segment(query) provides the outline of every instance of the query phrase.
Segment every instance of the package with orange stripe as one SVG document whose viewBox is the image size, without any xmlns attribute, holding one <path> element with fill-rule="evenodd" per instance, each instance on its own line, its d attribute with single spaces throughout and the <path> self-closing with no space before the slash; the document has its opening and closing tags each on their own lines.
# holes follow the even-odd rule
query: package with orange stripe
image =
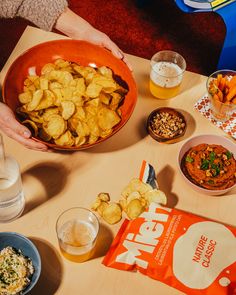
<svg viewBox="0 0 236 295">
<path fill-rule="evenodd" d="M 146 210 L 136 219 L 124 221 L 108 252 L 103 261 L 104 265 L 121 270 L 131 271 L 137 270 L 141 273 L 182 291 L 187 294 L 198 294 L 216 295 L 227 294 L 231 295 L 236 294 L 236 228 L 226 225 L 176 209 L 167 208 L 156 203 L 152 202 Z M 155 175 L 153 167 L 145 161 L 142 166 L 142 172 L 140 178 L 142 181 L 154 185 L 154 181 Z"/>
</svg>

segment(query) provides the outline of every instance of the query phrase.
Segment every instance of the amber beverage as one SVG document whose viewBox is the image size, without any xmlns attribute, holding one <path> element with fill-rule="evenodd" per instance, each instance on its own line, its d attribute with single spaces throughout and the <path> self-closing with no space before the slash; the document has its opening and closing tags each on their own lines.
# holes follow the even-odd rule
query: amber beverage
<svg viewBox="0 0 236 295">
<path fill-rule="evenodd" d="M 167 99 L 176 96 L 180 91 L 180 87 L 183 77 L 184 72 L 186 68 L 186 63 L 182 56 L 175 52 L 171 51 L 160 51 L 153 56 L 151 60 L 150 82 L 149 83 L 150 91 L 155 98 L 163 99 Z"/>
<path fill-rule="evenodd" d="M 76 262 L 83 262 L 91 259 L 94 253 L 97 236 L 99 228 L 99 223 L 96 216 L 89 210 L 84 208 L 75 207 L 65 211 L 59 217 L 56 226 L 58 240 L 61 252 L 65 258 L 71 261 Z"/>
</svg>

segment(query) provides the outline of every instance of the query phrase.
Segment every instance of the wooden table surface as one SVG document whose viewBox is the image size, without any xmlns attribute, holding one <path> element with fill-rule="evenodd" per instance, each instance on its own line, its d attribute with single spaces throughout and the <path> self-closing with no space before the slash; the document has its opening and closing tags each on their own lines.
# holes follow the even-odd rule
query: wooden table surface
<svg viewBox="0 0 236 295">
<path fill-rule="evenodd" d="M 29 150 L 4 135 L 5 145 L 7 152 L 16 158 L 20 165 L 22 173 L 23 187 L 26 199 L 26 207 L 22 216 L 13 222 L 0 225 L 1 231 L 14 231 L 27 236 L 35 243 L 39 250 L 42 260 L 42 275 L 32 294 L 44 294 L 48 295 L 57 294 L 96 294 L 129 295 L 154 294 L 169 295 L 182 294 L 181 292 L 141 274 L 122 271 L 105 267 L 101 262 L 114 236 L 122 223 L 112 226 L 107 226 L 101 222 L 101 231 L 99 237 L 96 258 L 81 264 L 72 263 L 61 256 L 56 238 L 55 224 L 58 216 L 65 209 L 76 206 L 89 207 L 99 192 L 104 191 L 110 193 L 112 200 L 118 200 L 121 191 L 131 178 L 138 177 L 143 158 L 156 169 L 159 186 L 168 195 L 168 205 L 177 208 L 219 221 L 236 226 L 236 189 L 232 190 L 227 195 L 214 197 L 203 195 L 194 191 L 187 185 L 178 171 L 177 158 L 178 152 L 184 140 L 196 135 L 209 133 L 227 136 L 223 131 L 216 127 L 193 108 L 194 104 L 205 92 L 206 77 L 190 72 L 185 73 L 182 90 L 177 97 L 165 101 L 156 99 L 150 94 L 148 86 L 149 74 L 149 61 L 132 55 L 126 55 L 133 68 L 133 72 L 138 88 L 138 99 L 136 107 L 128 123 L 115 135 L 107 141 L 91 149 L 70 153 L 63 152 L 47 153 Z M 145 131 L 145 124 L 148 114 L 154 109 L 161 106 L 170 106 L 181 110 L 187 118 L 188 129 L 182 142 L 168 145 L 156 143 Z M 0 79 L 1 83 L 9 66 L 16 57 L 30 47 L 42 42 L 66 37 L 31 27 L 27 27 L 1 73 Z"/>
</svg>

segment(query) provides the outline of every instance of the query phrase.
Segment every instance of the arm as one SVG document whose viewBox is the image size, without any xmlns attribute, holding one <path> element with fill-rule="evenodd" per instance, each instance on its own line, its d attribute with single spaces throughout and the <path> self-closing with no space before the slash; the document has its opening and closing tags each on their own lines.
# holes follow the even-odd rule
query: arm
<svg viewBox="0 0 236 295">
<path fill-rule="evenodd" d="M 13 18 L 18 16 L 27 19 L 43 30 L 50 31 L 55 28 L 73 39 L 84 40 L 107 48 L 118 58 L 124 60 L 128 65 L 130 67 L 125 58 L 123 53 L 113 41 L 105 34 L 96 29 L 85 20 L 68 8 L 68 4 L 66 0 L 13 0 L 0 0 L 0 17 Z"/>
<path fill-rule="evenodd" d="M 121 59 L 128 64 L 122 52 L 114 42 L 105 34 L 97 30 L 86 21 L 68 8 L 68 4 L 66 0 L 0 0 L 0 18 L 13 18 L 18 16 L 26 19 L 32 22 L 39 27 L 45 30 L 49 31 L 55 28 L 70 37 L 75 39 L 84 40 L 108 48 L 116 57 Z M 7 135 L 29 148 L 39 150 L 47 150 L 46 145 L 41 144 L 31 139 L 30 138 L 31 134 L 29 130 L 15 119 L 14 115 L 8 107 L 2 103 L 0 103 L 0 129 Z"/>
</svg>

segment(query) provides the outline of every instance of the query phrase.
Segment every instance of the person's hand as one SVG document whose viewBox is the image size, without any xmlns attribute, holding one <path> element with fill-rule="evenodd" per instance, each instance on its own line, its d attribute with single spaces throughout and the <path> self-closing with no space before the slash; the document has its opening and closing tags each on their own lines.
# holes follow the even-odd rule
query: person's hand
<svg viewBox="0 0 236 295">
<path fill-rule="evenodd" d="M 104 33 L 96 29 L 92 26 L 86 21 L 80 17 L 68 8 L 59 16 L 59 17 L 55 25 L 55 28 L 73 39 L 85 40 L 94 44 L 102 46 L 108 49 L 118 58 L 123 60 L 128 66 L 132 71 L 132 69 L 126 58 L 124 54 L 114 42 Z"/>
<path fill-rule="evenodd" d="M 15 118 L 14 114 L 10 108 L 6 105 L 5 104 L 0 102 L 0 130 L 6 134 L 8 136 L 13 139 L 22 144 L 26 147 L 32 149 L 40 151 L 47 151 L 47 146 L 41 143 L 37 142 L 32 139 L 31 138 L 30 140 L 31 134 L 30 130 L 23 125 L 20 124 Z"/>
</svg>

